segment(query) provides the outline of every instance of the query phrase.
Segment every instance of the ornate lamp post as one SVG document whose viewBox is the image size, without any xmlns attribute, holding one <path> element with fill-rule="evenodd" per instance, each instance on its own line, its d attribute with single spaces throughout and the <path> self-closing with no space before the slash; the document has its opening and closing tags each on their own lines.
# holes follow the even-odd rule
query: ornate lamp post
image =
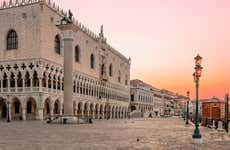
<svg viewBox="0 0 230 150">
<path fill-rule="evenodd" d="M 10 107 L 10 103 L 9 98 L 11 96 L 7 95 L 7 121 L 8 123 L 11 122 L 10 119 L 10 110 L 9 112 Z"/>
<path fill-rule="evenodd" d="M 189 97 L 190 93 L 191 92 L 187 91 L 187 100 L 188 98 L 187 103 L 187 107 L 186 111 L 187 109 L 186 113 L 187 111 L 186 116 L 186 125 L 188 125 L 189 113 Z"/>
<path fill-rule="evenodd" d="M 193 74 L 194 79 L 196 86 L 196 104 L 195 119 L 195 128 L 193 136 L 192 136 L 194 140 L 200 140 L 201 138 L 200 130 L 199 129 L 199 125 L 198 110 L 199 109 L 198 102 L 198 95 L 199 83 L 199 79 L 201 76 L 202 71 L 203 67 L 201 66 L 201 62 L 202 58 L 199 54 L 194 58 L 195 60 L 195 72 Z"/>
</svg>

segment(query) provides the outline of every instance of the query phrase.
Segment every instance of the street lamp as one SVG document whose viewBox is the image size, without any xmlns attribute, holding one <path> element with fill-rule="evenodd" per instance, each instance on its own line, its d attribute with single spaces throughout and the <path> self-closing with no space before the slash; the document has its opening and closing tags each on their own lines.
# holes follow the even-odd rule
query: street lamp
<svg viewBox="0 0 230 150">
<path fill-rule="evenodd" d="M 10 119 L 10 110 L 9 112 L 10 107 L 10 103 L 9 98 L 11 96 L 7 95 L 7 121 L 8 123 L 11 122 Z"/>
<path fill-rule="evenodd" d="M 187 109 L 186 118 L 186 125 L 188 125 L 189 113 L 189 97 L 190 93 L 191 92 L 187 91 L 187 100 L 188 98 L 187 103 L 187 107 L 186 111 Z"/>
<path fill-rule="evenodd" d="M 199 54 L 194 58 L 195 60 L 195 72 L 193 74 L 194 79 L 196 86 L 196 104 L 195 119 L 195 128 L 193 136 L 192 136 L 194 140 L 199 140 L 201 139 L 201 135 L 199 129 L 199 125 L 198 121 L 199 123 L 198 112 L 198 95 L 199 83 L 199 79 L 201 76 L 202 71 L 203 67 L 201 66 L 201 62 L 202 58 Z"/>
<path fill-rule="evenodd" d="M 226 120 L 225 121 L 225 126 L 227 134 L 228 132 L 228 116 L 229 102 L 229 94 L 226 94 L 226 101 L 225 110 L 226 108 L 225 113 L 225 118 Z"/>
</svg>

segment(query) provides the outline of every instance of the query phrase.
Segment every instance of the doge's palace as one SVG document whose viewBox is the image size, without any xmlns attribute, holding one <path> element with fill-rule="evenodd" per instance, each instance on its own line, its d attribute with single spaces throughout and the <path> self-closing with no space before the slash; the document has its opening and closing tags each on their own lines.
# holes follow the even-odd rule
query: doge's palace
<svg viewBox="0 0 230 150">
<path fill-rule="evenodd" d="M 64 99 L 63 95 L 64 91 L 64 41 L 64 29 L 59 26 L 63 17 L 68 14 L 54 3 L 49 0 L 10 0 L 1 2 L 0 11 L 0 119 L 6 119 L 8 113 L 11 120 L 43 120 L 50 116 L 60 116 L 64 111 Z M 130 60 L 109 45 L 104 34 L 102 25 L 98 36 L 75 18 L 72 18 L 73 23 L 71 25 L 73 44 L 72 46 L 73 58 L 72 64 L 73 68 L 73 77 L 72 82 L 73 88 L 73 114 L 81 118 L 85 118 L 90 117 L 96 119 L 125 118 L 128 114 L 128 110 L 130 99 Z"/>
</svg>

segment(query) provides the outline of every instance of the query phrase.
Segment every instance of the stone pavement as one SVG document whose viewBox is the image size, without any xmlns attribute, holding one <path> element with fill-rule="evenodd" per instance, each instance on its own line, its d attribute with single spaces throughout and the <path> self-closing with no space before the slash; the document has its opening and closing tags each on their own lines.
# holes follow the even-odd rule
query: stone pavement
<svg viewBox="0 0 230 150">
<path fill-rule="evenodd" d="M 12 122 L 8 124 L 4 122 L 0 122 L 0 150 L 197 150 L 195 149 L 204 150 L 230 150 L 230 140 L 227 138 L 220 141 L 212 139 L 210 135 L 213 131 L 210 129 L 201 127 L 201 133 L 203 137 L 203 144 L 197 145 L 192 144 L 192 135 L 194 127 L 192 125 L 186 126 L 181 118 L 154 118 L 152 119 L 141 119 L 121 120 L 95 121 L 94 124 L 80 125 L 52 125 L 37 121 L 25 122 Z M 136 142 L 138 138 L 140 142 Z"/>
</svg>

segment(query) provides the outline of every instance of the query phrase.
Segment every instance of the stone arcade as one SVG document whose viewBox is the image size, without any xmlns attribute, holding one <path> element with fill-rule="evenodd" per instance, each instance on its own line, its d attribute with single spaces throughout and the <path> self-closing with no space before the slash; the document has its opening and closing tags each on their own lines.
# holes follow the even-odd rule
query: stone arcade
<svg viewBox="0 0 230 150">
<path fill-rule="evenodd" d="M 7 109 L 9 106 L 10 120 L 32 120 L 36 119 L 41 120 L 45 119 L 50 116 L 58 116 L 64 113 L 68 114 L 72 114 L 81 118 L 85 118 L 90 117 L 96 119 L 123 118 L 127 117 L 130 98 L 130 59 L 128 59 L 109 45 L 106 40 L 102 27 L 99 36 L 95 34 L 85 26 L 77 20 L 73 18 L 73 23 L 71 29 L 75 30 L 72 34 L 73 72 L 72 84 L 72 101 L 70 106 L 63 102 L 64 80 L 64 73 L 63 68 L 64 60 L 63 55 L 64 53 L 66 36 L 63 28 L 59 27 L 61 19 L 67 14 L 55 4 L 44 0 L 11 0 L 7 2 L 4 1 L 0 7 L 0 97 L 0 119 L 5 119 L 7 115 Z"/>
</svg>

